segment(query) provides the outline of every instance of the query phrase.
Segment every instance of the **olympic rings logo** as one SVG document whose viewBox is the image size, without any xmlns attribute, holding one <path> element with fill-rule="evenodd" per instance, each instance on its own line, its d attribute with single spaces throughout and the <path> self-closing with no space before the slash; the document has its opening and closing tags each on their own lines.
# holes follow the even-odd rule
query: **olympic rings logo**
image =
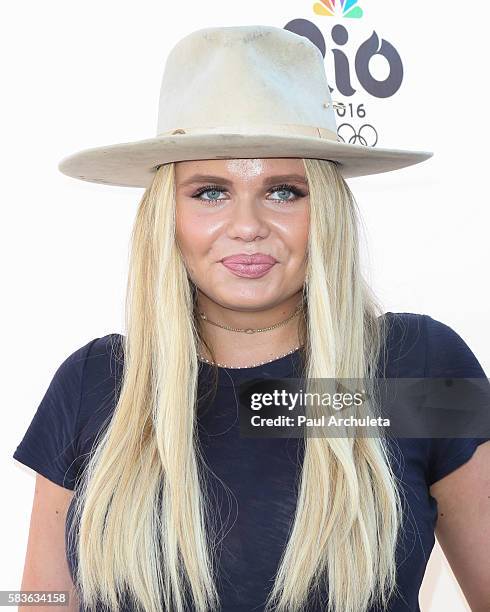
<svg viewBox="0 0 490 612">
<path fill-rule="evenodd" d="M 337 135 L 342 142 L 350 144 L 361 144 L 361 145 L 374 147 L 378 141 L 378 134 L 375 128 L 370 124 L 366 123 L 361 126 L 357 132 L 351 124 L 347 123 L 343 123 L 337 127 Z"/>
</svg>

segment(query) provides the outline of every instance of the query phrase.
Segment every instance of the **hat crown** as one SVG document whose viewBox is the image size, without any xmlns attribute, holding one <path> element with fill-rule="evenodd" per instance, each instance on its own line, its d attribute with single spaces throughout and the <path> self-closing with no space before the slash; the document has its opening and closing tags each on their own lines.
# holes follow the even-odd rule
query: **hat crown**
<svg viewBox="0 0 490 612">
<path fill-rule="evenodd" d="M 421 162 L 432 156 L 432 152 L 381 148 L 347 143 L 337 134 L 336 115 L 330 92 L 322 53 L 308 38 L 278 27 L 258 25 L 203 28 L 193 32 L 178 41 L 167 57 L 160 91 L 156 137 L 132 142 L 118 143 L 77 152 L 62 159 L 58 166 L 62 173 L 87 181 L 132 187 L 150 187 L 158 167 L 173 162 L 199 160 L 245 158 L 307 158 L 328 160 L 336 164 L 344 178 L 390 171 Z"/>
<path fill-rule="evenodd" d="M 292 124 L 324 128 L 336 134 L 336 119 L 321 52 L 308 38 L 278 27 L 258 25 L 203 28 L 193 32 L 179 41 L 168 54 L 161 85 L 158 111 L 157 136 L 179 129 L 218 128 Z"/>
</svg>

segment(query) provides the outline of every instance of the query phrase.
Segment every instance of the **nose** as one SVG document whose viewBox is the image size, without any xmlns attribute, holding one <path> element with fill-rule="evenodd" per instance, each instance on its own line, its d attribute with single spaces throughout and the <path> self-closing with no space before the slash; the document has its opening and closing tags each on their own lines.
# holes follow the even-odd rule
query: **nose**
<svg viewBox="0 0 490 612">
<path fill-rule="evenodd" d="M 230 209 L 230 217 L 227 228 L 228 236 L 233 239 L 240 238 L 246 241 L 251 241 L 257 238 L 264 238 L 268 236 L 269 232 L 269 228 L 260 203 L 255 201 L 252 197 L 244 197 L 236 199 L 234 204 Z"/>
</svg>

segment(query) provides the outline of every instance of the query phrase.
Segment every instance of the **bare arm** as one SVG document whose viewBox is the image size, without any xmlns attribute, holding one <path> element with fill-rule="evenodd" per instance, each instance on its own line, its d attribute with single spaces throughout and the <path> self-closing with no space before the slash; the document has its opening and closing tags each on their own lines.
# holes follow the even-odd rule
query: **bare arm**
<svg viewBox="0 0 490 612">
<path fill-rule="evenodd" d="M 438 502 L 438 515 L 435 532 L 438 541 L 473 612 L 488 612 L 490 608 L 490 440 L 479 445 L 471 459 L 430 487 L 430 493 Z"/>
<path fill-rule="evenodd" d="M 65 590 L 69 591 L 69 606 L 55 608 L 61 612 L 78 612 L 79 604 L 71 577 L 66 559 L 64 534 L 66 514 L 74 492 L 60 486 L 37 473 L 24 570 L 21 590 L 49 590 L 58 591 Z M 52 612 L 54 608 L 50 606 L 19 606 L 19 612 Z"/>
</svg>

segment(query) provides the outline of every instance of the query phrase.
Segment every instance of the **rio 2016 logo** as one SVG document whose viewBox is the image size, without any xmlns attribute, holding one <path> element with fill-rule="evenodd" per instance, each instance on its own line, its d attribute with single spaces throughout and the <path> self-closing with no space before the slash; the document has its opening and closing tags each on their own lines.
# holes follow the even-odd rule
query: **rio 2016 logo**
<svg viewBox="0 0 490 612">
<path fill-rule="evenodd" d="M 354 71 L 358 81 L 364 91 L 376 98 L 389 98 L 399 90 L 403 80 L 403 65 L 400 55 L 392 43 L 378 36 L 377 32 L 373 30 L 371 35 L 359 45 L 353 56 L 349 56 L 341 47 L 345 46 L 349 40 L 349 32 L 342 22 L 331 26 L 330 35 L 333 44 L 330 50 L 333 58 L 333 79 L 329 76 L 329 83 L 334 83 L 339 94 L 346 97 L 352 97 L 357 92 L 352 83 L 352 75 Z M 322 0 L 313 5 L 314 12 L 318 15 L 339 18 L 359 18 L 363 16 L 363 11 L 357 4 L 357 0 Z M 295 19 L 288 22 L 283 28 L 306 37 L 318 47 L 325 59 L 327 47 L 324 35 L 317 25 L 307 19 Z M 341 124 L 345 129 L 346 125 L 354 134 L 353 138 L 363 144 L 375 145 L 378 139 L 374 126 L 365 123 L 358 131 L 351 124 Z M 344 104 L 342 109 L 336 111 L 340 117 L 365 118 L 367 113 L 364 104 Z M 381 80 L 374 77 L 370 69 L 370 60 L 376 56 L 382 56 L 389 66 L 387 77 Z M 361 129 L 365 134 L 368 127 L 371 138 L 361 137 Z M 339 125 L 338 135 L 342 138 L 341 131 Z M 329 87 L 331 94 L 336 88 Z"/>
</svg>

